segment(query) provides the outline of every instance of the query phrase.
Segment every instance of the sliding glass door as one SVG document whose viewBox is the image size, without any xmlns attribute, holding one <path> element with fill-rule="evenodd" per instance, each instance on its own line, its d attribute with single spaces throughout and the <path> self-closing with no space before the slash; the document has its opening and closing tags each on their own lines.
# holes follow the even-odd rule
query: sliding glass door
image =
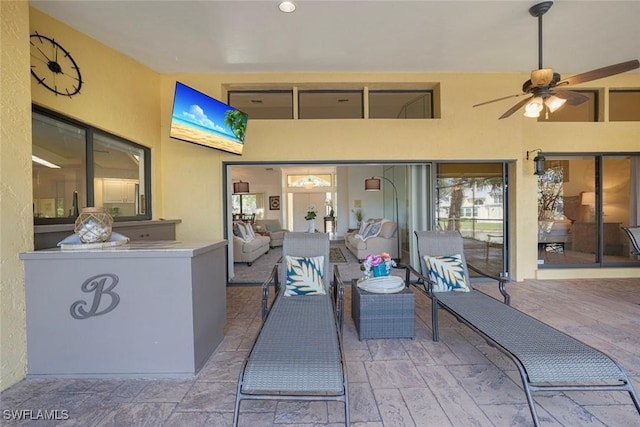
<svg viewBox="0 0 640 427">
<path fill-rule="evenodd" d="M 640 155 L 611 154 L 593 155 L 546 155 L 544 174 L 538 177 L 538 263 L 541 267 L 582 266 L 624 266 L 638 261 L 631 253 L 630 243 L 622 227 L 637 226 L 639 221 Z"/>
<path fill-rule="evenodd" d="M 465 256 L 468 262 L 482 270 L 496 275 L 508 273 L 508 256 L 507 245 L 508 241 L 507 214 L 507 168 L 505 163 L 439 163 L 436 169 L 435 192 L 436 208 L 435 212 L 436 222 L 435 227 L 440 230 L 452 230 L 459 231 L 464 239 Z"/>
</svg>

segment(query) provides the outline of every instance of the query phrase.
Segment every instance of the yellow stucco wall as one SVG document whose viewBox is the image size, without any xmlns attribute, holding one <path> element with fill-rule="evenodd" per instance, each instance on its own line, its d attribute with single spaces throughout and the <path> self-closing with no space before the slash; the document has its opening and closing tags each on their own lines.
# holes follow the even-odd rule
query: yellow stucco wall
<svg viewBox="0 0 640 427">
<path fill-rule="evenodd" d="M 148 147 L 152 149 L 152 178 L 153 210 L 155 218 L 162 216 L 160 209 L 163 192 L 157 186 L 161 178 L 160 153 L 160 78 L 159 74 L 36 10 L 30 8 L 26 1 L 0 1 L 2 25 L 1 100 L 2 122 L 2 140 L 0 162 L 1 194 L 0 275 L 2 286 L 0 306 L 2 319 L 1 334 L 0 389 L 4 389 L 24 378 L 26 357 L 25 324 L 24 271 L 17 254 L 33 248 L 32 186 L 31 171 L 31 102 Z M 80 94 L 72 98 L 57 96 L 36 82 L 28 72 L 30 59 L 29 34 L 36 32 L 54 38 L 73 55 L 81 70 L 84 83 Z"/>
<path fill-rule="evenodd" d="M 638 268 L 620 269 L 581 269 L 537 270 L 537 183 L 532 161 L 525 161 L 526 151 L 539 148 L 547 152 L 594 152 L 621 151 L 640 152 L 640 122 L 558 123 L 538 123 L 517 113 L 505 120 L 496 120 L 512 103 L 507 101 L 478 108 L 470 108 L 474 103 L 493 98 L 519 87 L 529 75 L 467 74 L 326 74 L 162 75 L 162 159 L 164 203 L 162 209 L 167 217 L 184 219 L 179 231 L 181 239 L 191 237 L 218 238 L 222 236 L 222 162 L 244 161 L 255 162 L 281 161 L 428 160 L 511 160 L 511 188 L 513 196 L 511 209 L 512 239 L 512 278 L 522 281 L 526 278 L 611 277 L 639 277 Z M 374 82 L 440 82 L 442 118 L 433 120 L 249 120 L 244 152 L 241 157 L 170 139 L 168 135 L 174 84 L 176 80 L 224 101 L 223 85 L 259 84 L 263 82 L 295 84 L 324 83 L 329 82 L 363 84 Z M 640 74 L 625 74 L 598 81 L 598 87 L 608 86 L 619 88 L 640 87 Z"/>
<path fill-rule="evenodd" d="M 525 74 L 265 74 L 206 74 L 162 75 L 27 6 L 26 1 L 12 2 L 0 1 L 2 15 L 2 100 L 1 193 L 0 276 L 2 280 L 1 389 L 23 378 L 25 369 L 24 276 L 17 254 L 32 247 L 31 186 L 31 134 L 30 101 L 152 148 L 153 218 L 180 218 L 183 222 L 177 227 L 178 239 L 218 239 L 223 237 L 222 163 L 226 161 L 268 162 L 273 161 L 448 160 L 511 160 L 513 241 L 511 247 L 514 258 L 513 274 L 516 279 L 554 275 L 558 277 L 640 276 L 639 269 L 537 270 L 537 226 L 536 181 L 531 162 L 524 160 L 526 151 L 536 148 L 557 152 L 640 151 L 640 123 L 538 123 L 517 114 L 506 120 L 496 120 L 511 104 L 507 101 L 473 109 L 472 104 L 515 92 L 529 76 Z M 177 80 L 224 101 L 223 85 L 260 82 L 303 83 L 431 82 L 440 84 L 441 99 L 440 120 L 315 120 L 249 121 L 244 155 L 240 157 L 172 139 L 168 136 L 174 85 Z M 53 36 L 75 56 L 85 81 L 81 94 L 71 99 L 54 95 L 39 85 L 25 71 L 29 62 L 28 34 L 34 31 Z M 640 74 L 626 74 L 596 82 L 598 87 L 640 87 Z"/>
<path fill-rule="evenodd" d="M 69 51 L 78 65 L 84 82 L 80 94 L 72 97 L 57 96 L 31 78 L 33 104 L 44 107 L 152 149 L 152 186 L 158 181 L 161 174 L 160 159 L 160 93 L 159 89 L 160 75 L 147 67 L 42 13 L 36 9 L 30 8 L 30 34 L 35 32 L 53 38 Z M 162 192 L 153 187 L 152 211 L 155 217 L 161 216 L 160 208 Z"/>
<path fill-rule="evenodd" d="M 0 6 L 1 25 L 0 29 L 0 234 L 0 391 L 24 378 L 26 354 L 24 278 L 22 264 L 17 254 L 33 248 L 33 222 L 31 206 L 31 151 L 30 98 L 28 26 L 29 10 L 27 1 L 1 1 Z"/>
</svg>

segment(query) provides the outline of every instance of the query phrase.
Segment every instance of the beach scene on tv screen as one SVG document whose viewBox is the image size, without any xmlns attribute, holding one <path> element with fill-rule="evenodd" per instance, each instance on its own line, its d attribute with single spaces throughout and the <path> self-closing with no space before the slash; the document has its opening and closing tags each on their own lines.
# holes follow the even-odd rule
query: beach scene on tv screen
<svg viewBox="0 0 640 427">
<path fill-rule="evenodd" d="M 203 94 L 180 83 L 176 83 L 176 87 L 170 133 L 170 137 L 203 145 L 237 154 L 242 154 L 243 144 L 247 121 L 247 115 L 215 99 Z"/>
</svg>

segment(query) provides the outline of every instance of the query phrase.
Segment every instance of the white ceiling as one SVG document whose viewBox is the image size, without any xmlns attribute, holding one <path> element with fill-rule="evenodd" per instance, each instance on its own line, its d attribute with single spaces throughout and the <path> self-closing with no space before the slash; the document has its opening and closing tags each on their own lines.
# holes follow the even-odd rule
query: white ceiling
<svg viewBox="0 0 640 427">
<path fill-rule="evenodd" d="M 30 0 L 32 6 L 161 73 L 348 72 L 472 72 L 527 73 L 538 67 L 538 21 L 527 11 L 537 0 L 471 1 L 338 1 L 297 0 L 297 10 L 290 15 L 278 11 L 277 0 L 245 1 L 178 1 Z M 640 58 L 640 1 L 587 1 L 557 0 L 543 19 L 544 65 L 566 76 L 617 63 Z M 69 41 L 58 39 L 64 47 Z"/>
</svg>

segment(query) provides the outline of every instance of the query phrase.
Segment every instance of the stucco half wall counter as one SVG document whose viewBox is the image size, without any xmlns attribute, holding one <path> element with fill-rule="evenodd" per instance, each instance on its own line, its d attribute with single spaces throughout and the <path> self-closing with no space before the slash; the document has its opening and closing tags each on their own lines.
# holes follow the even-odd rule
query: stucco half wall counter
<svg viewBox="0 0 640 427">
<path fill-rule="evenodd" d="M 186 377 L 196 375 L 223 339 L 223 329 L 226 318 L 226 283 L 225 278 L 226 240 L 205 242 L 181 241 L 134 242 L 120 247 L 92 250 L 70 250 L 50 249 L 19 254 L 25 265 L 27 350 L 27 377 L 110 377 Z"/>
</svg>

